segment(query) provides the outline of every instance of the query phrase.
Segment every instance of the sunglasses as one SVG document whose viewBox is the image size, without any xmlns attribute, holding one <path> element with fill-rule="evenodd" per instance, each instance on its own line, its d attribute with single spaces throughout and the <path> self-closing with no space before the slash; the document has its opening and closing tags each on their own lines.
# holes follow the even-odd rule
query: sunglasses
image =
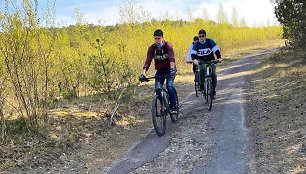
<svg viewBox="0 0 306 174">
<path fill-rule="evenodd" d="M 204 37 L 206 36 L 203 35 L 199 35 L 199 38 Z"/>
</svg>

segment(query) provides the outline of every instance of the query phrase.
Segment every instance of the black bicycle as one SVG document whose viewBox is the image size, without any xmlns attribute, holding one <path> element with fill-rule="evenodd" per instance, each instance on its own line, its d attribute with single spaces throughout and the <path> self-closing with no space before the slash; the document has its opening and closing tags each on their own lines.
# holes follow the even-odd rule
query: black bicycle
<svg viewBox="0 0 306 174">
<path fill-rule="evenodd" d="M 151 109 L 152 115 L 152 119 L 154 127 L 155 130 L 158 135 L 161 136 L 165 134 L 166 127 L 167 115 L 169 114 L 172 121 L 172 122 L 176 122 L 179 118 L 179 102 L 177 94 L 177 92 L 174 88 L 175 93 L 176 103 L 176 112 L 174 113 L 173 114 L 170 110 L 169 104 L 170 106 L 169 94 L 167 90 L 167 89 L 162 86 L 160 87 L 162 88 L 155 89 L 155 94 L 152 103 L 152 111 Z M 150 79 L 161 78 L 167 78 L 168 76 L 167 74 L 166 76 L 150 77 L 145 79 L 146 83 L 150 81 Z"/>
<path fill-rule="evenodd" d="M 204 96 L 205 100 L 205 103 L 208 104 L 208 110 L 211 111 L 212 107 L 213 100 L 214 98 L 214 94 L 212 80 L 211 73 L 212 75 L 212 68 L 211 66 L 218 63 L 218 61 L 214 60 L 211 61 L 203 63 L 206 71 L 205 70 L 204 86 L 204 90 L 202 92 Z M 201 63 L 198 64 L 201 65 Z"/>
<path fill-rule="evenodd" d="M 200 91 L 199 75 L 199 72 L 198 65 L 192 65 L 195 66 L 194 80 L 194 84 L 196 97 L 200 96 L 198 94 Z M 188 61 L 190 62 L 186 62 L 192 64 L 193 64 L 193 61 Z"/>
</svg>

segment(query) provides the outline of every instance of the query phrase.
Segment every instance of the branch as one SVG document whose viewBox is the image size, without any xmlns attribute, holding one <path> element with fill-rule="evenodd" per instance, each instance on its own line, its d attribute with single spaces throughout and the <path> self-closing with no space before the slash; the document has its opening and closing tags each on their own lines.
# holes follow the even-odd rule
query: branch
<svg viewBox="0 0 306 174">
<path fill-rule="evenodd" d="M 111 115 L 110 124 L 111 125 L 115 124 L 114 123 L 114 120 L 113 119 L 114 115 L 116 112 L 120 104 L 120 100 L 124 91 L 128 88 L 126 86 L 121 92 L 121 93 L 118 98 L 114 109 Z"/>
</svg>

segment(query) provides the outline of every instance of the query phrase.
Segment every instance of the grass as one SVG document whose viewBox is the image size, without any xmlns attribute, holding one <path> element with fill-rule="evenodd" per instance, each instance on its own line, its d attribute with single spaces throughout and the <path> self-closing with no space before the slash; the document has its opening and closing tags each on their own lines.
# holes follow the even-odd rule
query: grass
<svg viewBox="0 0 306 174">
<path fill-rule="evenodd" d="M 249 120 L 249 126 L 253 132 L 258 133 L 258 138 L 255 143 L 259 149 L 255 152 L 255 160 L 253 163 L 256 169 L 253 169 L 258 173 L 302 173 L 306 171 L 306 116 L 305 118 L 306 110 L 306 84 L 305 50 L 294 50 L 283 49 L 274 54 L 266 56 L 262 59 L 262 63 L 255 69 L 256 73 L 252 77 L 253 88 L 249 94 L 250 101 Z"/>
<path fill-rule="evenodd" d="M 148 131 L 152 127 L 151 116 L 151 104 L 154 89 L 153 82 L 129 89 L 124 95 L 119 108 L 115 116 L 115 126 L 109 126 L 110 115 L 115 103 L 104 96 L 100 96 L 100 99 L 95 95 L 91 97 L 68 100 L 62 100 L 57 102 L 57 107 L 50 111 L 49 126 L 39 128 L 38 132 L 44 132 L 43 136 L 36 136 L 35 132 L 31 131 L 25 132 L 26 127 L 22 120 L 15 119 L 7 122 L 8 128 L 8 138 L 6 144 L 1 145 L 1 164 L 0 169 L 5 173 L 28 171 L 35 171 L 39 172 L 46 171 L 63 170 L 63 165 L 69 165 L 64 159 L 64 154 L 75 161 L 84 162 L 88 165 L 87 169 L 82 168 L 78 171 L 88 170 L 94 173 L 108 166 L 117 158 L 124 154 L 126 150 L 138 140 L 145 137 Z M 175 82 L 175 86 L 179 93 L 179 99 L 181 100 L 188 94 L 193 91 L 193 74 L 189 73 L 188 75 L 178 76 Z"/>
<path fill-rule="evenodd" d="M 275 40 L 270 42 L 266 42 L 266 43 L 261 45 L 257 45 L 246 47 L 239 49 L 235 49 L 225 53 L 223 56 L 224 61 L 223 63 L 218 65 L 219 67 L 219 71 L 217 70 L 218 72 L 232 62 L 242 58 L 251 54 L 259 53 L 260 52 L 267 49 L 268 48 L 272 48 L 279 47 L 283 45 L 284 45 L 285 40 L 283 39 L 277 39 Z"/>
</svg>

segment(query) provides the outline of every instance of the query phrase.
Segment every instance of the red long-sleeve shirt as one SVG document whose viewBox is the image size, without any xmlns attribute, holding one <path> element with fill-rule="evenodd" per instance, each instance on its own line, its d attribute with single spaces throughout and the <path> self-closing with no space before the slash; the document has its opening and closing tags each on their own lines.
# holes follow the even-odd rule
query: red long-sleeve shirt
<svg viewBox="0 0 306 174">
<path fill-rule="evenodd" d="M 164 60 L 154 59 L 155 61 L 155 69 L 157 70 L 161 70 L 170 69 L 170 62 L 175 62 L 173 47 L 171 43 L 167 42 L 166 46 L 165 43 L 165 41 L 163 41 L 163 47 L 167 46 L 167 50 L 168 58 Z M 147 57 L 144 65 L 143 68 L 144 69 L 147 71 L 149 68 L 151 64 L 152 60 L 154 57 L 154 52 L 153 54 L 154 49 L 152 44 L 148 49 L 147 53 Z"/>
</svg>

